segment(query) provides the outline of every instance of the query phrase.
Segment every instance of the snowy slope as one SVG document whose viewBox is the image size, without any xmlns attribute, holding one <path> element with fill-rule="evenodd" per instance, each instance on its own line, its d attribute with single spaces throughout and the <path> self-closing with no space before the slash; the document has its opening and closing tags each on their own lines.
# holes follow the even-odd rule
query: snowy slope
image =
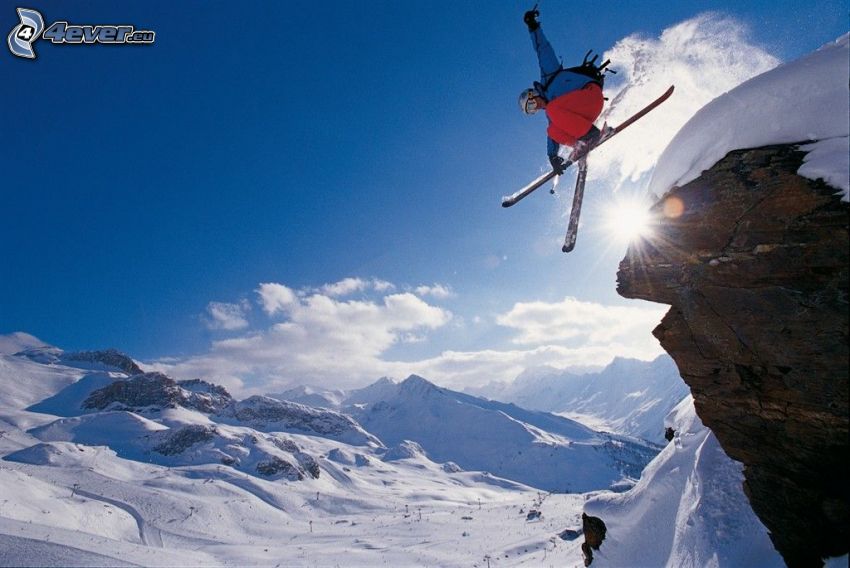
<svg viewBox="0 0 850 568">
<path fill-rule="evenodd" d="M 23 409 L 48 397 L 65 387 L 74 383 L 86 374 L 85 370 L 41 364 L 24 357 L 9 355 L 0 355 L 0 376 L 5 380 L 0 380 L 0 418 L 23 429 L 43 421 L 49 417 L 25 411 Z"/>
<path fill-rule="evenodd" d="M 544 558 L 562 565 L 577 554 L 555 540 L 555 535 L 579 516 L 582 496 L 551 496 L 545 501 L 543 518 L 529 523 L 524 512 L 540 503 L 540 495 L 517 486 L 503 487 L 475 473 L 447 474 L 429 462 L 415 459 L 348 467 L 322 463 L 332 474 L 301 483 L 255 479 L 226 468 L 167 468 L 123 460 L 105 449 L 57 443 L 54 458 L 37 465 L 0 461 L 0 547 L 3 565 L 112 565 L 179 566 L 318 565 L 365 566 L 384 565 L 479 566 L 486 555 L 499 560 L 498 566 L 539 565 Z"/>
<path fill-rule="evenodd" d="M 655 168 L 650 187 L 651 192 L 660 196 L 674 186 L 680 186 L 696 178 L 732 150 L 759 147 L 774 144 L 817 141 L 802 148 L 810 152 L 799 174 L 814 179 L 821 178 L 834 187 L 841 190 L 845 201 L 850 199 L 850 123 L 848 81 L 850 77 L 850 33 L 800 59 L 790 62 L 749 80 L 703 107 L 677 134 L 662 154 Z"/>
<path fill-rule="evenodd" d="M 490 396 L 515 403 L 522 407 L 556 413 L 588 425 L 593 428 L 641 438 L 660 444 L 665 444 L 663 421 L 668 412 L 680 402 L 689 392 L 672 359 L 666 354 L 651 362 L 616 357 L 603 371 L 579 375 L 551 368 L 530 369 L 499 390 L 491 389 Z"/>
<path fill-rule="evenodd" d="M 547 557 L 577 558 L 575 551 L 556 542 L 553 536 L 580 516 L 581 496 L 552 496 L 546 517 L 528 523 L 524 512 L 542 501 L 538 491 L 485 473 L 460 471 L 455 465 L 435 463 L 409 443 L 387 450 L 369 445 L 354 446 L 316 435 L 261 432 L 245 425 L 215 423 L 216 415 L 178 406 L 148 405 L 138 411 L 78 408 L 92 393 L 124 379 L 99 370 L 68 367 L 56 362 L 41 364 L 29 358 L 4 356 L 0 388 L 14 397 L 2 399 L 4 412 L 32 417 L 21 421 L 30 433 L 7 421 L 0 421 L 0 565 L 172 566 L 265 565 L 476 565 L 487 555 L 501 559 L 501 565 L 534 564 Z M 305 475 L 299 482 L 284 474 L 258 475 L 245 466 L 265 455 L 285 458 L 308 473 L 308 457 L 318 466 L 319 476 Z M 231 467 L 213 458 L 238 451 L 243 467 Z M 190 384 L 195 393 L 210 390 L 200 384 Z M 42 412 L 27 411 L 15 404 L 38 407 Z M 279 409 L 261 400 L 258 409 Z M 65 416 L 44 414 L 50 408 Z M 80 376 L 86 384 L 72 388 Z"/>
<path fill-rule="evenodd" d="M 585 506 L 585 513 L 602 518 L 607 527 L 607 536 L 600 549 L 594 556 L 593 566 L 604 567 L 670 566 L 695 568 L 729 566 L 783 567 L 784 562 L 770 541 L 767 530 L 752 510 L 743 491 L 742 465 L 726 456 L 713 434 L 701 423 L 694 410 L 692 397 L 688 397 L 671 412 L 667 422 L 676 432 L 674 439 L 646 468 L 638 484 L 629 492 L 622 494 L 603 494 L 589 500 Z"/>
<path fill-rule="evenodd" d="M 480 470 L 546 490 L 576 492 L 620 486 L 637 475 L 657 451 L 647 445 L 598 433 L 576 422 L 547 413 L 528 411 L 512 405 L 490 401 L 438 387 L 420 377 L 412 376 L 397 385 L 384 380 L 353 394 L 348 400 L 357 402 L 344 408 L 365 427 L 391 446 L 410 439 L 420 445 L 431 459 L 440 462 L 454 462 L 468 470 Z"/>
<path fill-rule="evenodd" d="M 168 466 L 219 464 L 228 466 L 248 474 L 269 479 L 285 478 L 293 482 L 320 475 L 317 457 L 304 451 L 292 437 L 279 434 L 263 434 L 248 428 L 229 427 L 212 423 L 203 415 L 194 411 L 166 411 L 156 421 L 131 412 L 115 411 L 61 419 L 47 425 L 30 430 L 29 434 L 49 444 L 42 444 L 7 455 L 6 460 L 39 464 L 45 453 L 50 454 L 54 448 L 48 442 L 71 442 L 93 447 L 108 447 L 119 457 L 144 463 L 153 463 Z"/>
</svg>

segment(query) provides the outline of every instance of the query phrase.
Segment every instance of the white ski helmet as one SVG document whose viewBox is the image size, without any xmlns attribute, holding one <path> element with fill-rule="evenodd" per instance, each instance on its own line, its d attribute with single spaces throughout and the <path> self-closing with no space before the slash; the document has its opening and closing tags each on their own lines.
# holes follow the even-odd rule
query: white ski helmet
<svg viewBox="0 0 850 568">
<path fill-rule="evenodd" d="M 542 96 L 534 87 L 523 90 L 519 97 L 519 106 L 523 113 L 530 115 L 535 113 L 540 110 L 534 97 Z"/>
</svg>

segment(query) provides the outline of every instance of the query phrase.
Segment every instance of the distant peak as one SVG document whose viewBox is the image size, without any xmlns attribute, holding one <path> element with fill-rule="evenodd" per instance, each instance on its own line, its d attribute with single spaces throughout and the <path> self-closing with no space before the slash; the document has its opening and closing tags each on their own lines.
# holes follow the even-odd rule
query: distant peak
<svg viewBox="0 0 850 568">
<path fill-rule="evenodd" d="M 32 335 L 24 332 L 19 331 L 8 334 L 0 334 L 0 354 L 12 355 L 25 350 L 40 348 L 46 348 L 51 346 Z"/>
<path fill-rule="evenodd" d="M 439 390 L 439 387 L 422 377 L 417 375 L 410 375 L 408 378 L 401 382 L 399 386 L 403 392 L 427 392 Z"/>
<path fill-rule="evenodd" d="M 401 384 L 403 385 L 408 384 L 426 384 L 434 386 L 431 382 L 424 378 L 418 375 L 412 374 L 406 378 Z"/>
</svg>

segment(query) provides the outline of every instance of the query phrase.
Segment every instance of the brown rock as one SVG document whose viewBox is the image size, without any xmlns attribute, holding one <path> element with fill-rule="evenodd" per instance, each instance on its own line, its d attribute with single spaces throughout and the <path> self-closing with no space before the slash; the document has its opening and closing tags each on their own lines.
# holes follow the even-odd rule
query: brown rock
<svg viewBox="0 0 850 568">
<path fill-rule="evenodd" d="M 795 175 L 804 155 L 796 146 L 787 145 L 732 152 L 696 180 L 668 193 L 653 209 L 659 221 L 654 235 L 632 245 L 618 272 L 618 290 L 622 296 L 671 304 L 671 308 L 653 333 L 675 360 L 686 383 L 691 387 L 699 417 L 713 431 L 728 455 L 744 464 L 745 490 L 756 513 L 768 528 L 774 544 L 789 566 L 822 566 L 821 557 L 848 554 L 848 348 L 848 270 L 850 249 L 848 204 L 840 201 L 833 188 Z"/>
<path fill-rule="evenodd" d="M 605 538 L 607 530 L 605 523 L 599 518 L 582 513 L 582 531 L 585 537 L 585 540 L 581 547 L 583 553 L 585 566 L 590 566 L 593 559 L 593 554 L 592 550 L 598 550 Z"/>
</svg>

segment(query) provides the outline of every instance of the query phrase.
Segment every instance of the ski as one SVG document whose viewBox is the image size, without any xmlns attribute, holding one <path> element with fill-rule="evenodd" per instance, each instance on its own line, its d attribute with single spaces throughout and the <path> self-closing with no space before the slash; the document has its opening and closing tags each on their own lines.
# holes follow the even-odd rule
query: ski
<svg viewBox="0 0 850 568">
<path fill-rule="evenodd" d="M 580 154 L 576 156 L 574 160 L 570 160 L 565 163 L 565 168 L 570 167 L 574 163 L 583 159 L 590 152 L 647 114 L 668 99 L 672 94 L 674 90 L 674 86 L 670 86 L 666 92 L 601 138 L 597 143 Z M 555 171 L 550 171 L 542 175 L 512 195 L 503 197 L 502 200 L 502 207 L 510 207 L 512 206 L 555 177 Z"/>
<path fill-rule="evenodd" d="M 578 224 L 581 211 L 583 197 L 587 171 L 587 162 L 586 156 L 578 159 L 578 171 L 570 216 L 566 235 L 562 250 L 565 254 L 571 252 L 575 246 L 577 235 Z"/>
</svg>

